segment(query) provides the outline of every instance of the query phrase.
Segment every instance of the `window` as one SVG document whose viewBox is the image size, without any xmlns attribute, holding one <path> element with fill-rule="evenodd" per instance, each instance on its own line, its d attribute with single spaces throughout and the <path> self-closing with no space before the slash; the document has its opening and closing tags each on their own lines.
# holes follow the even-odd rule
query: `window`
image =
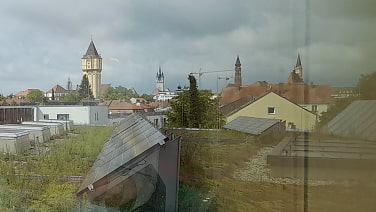
<svg viewBox="0 0 376 212">
<path fill-rule="evenodd" d="M 268 107 L 268 111 L 267 109 L 268 115 L 272 115 L 275 114 L 275 107 Z"/>
<path fill-rule="evenodd" d="M 42 118 L 46 120 L 49 119 L 49 114 L 44 114 L 43 116 L 45 116 Z"/>
<path fill-rule="evenodd" d="M 310 111 L 314 112 L 317 112 L 317 105 L 312 105 L 312 110 Z"/>
<path fill-rule="evenodd" d="M 69 120 L 69 114 L 57 114 L 57 119 L 60 120 L 66 120 L 64 121 Z"/>
<path fill-rule="evenodd" d="M 154 125 L 158 126 L 158 119 L 154 119 Z"/>
</svg>

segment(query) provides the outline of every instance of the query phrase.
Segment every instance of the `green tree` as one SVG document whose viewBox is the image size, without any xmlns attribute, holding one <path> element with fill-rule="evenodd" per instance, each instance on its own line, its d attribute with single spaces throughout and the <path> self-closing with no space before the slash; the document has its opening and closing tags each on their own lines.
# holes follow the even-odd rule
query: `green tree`
<svg viewBox="0 0 376 212">
<path fill-rule="evenodd" d="M 168 122 L 169 126 L 174 127 L 204 128 L 220 128 L 224 124 L 223 115 L 218 111 L 219 102 L 218 98 L 213 99 L 210 91 L 197 91 L 196 81 L 193 76 L 189 76 L 190 86 L 189 90 L 179 94 L 179 96 L 175 98 L 177 100 L 171 102 L 171 109 L 167 112 Z"/>
<path fill-rule="evenodd" d="M 71 92 L 65 95 L 60 97 L 59 100 L 61 102 L 70 102 L 74 103 L 82 101 L 81 100 L 79 94 L 76 92 Z"/>
<path fill-rule="evenodd" d="M 114 88 L 113 87 L 109 87 L 106 91 L 104 95 L 104 99 L 107 100 L 117 100 L 121 99 L 125 100 L 129 102 L 132 97 L 138 97 L 137 91 L 136 93 L 134 90 L 135 89 L 128 89 L 124 87 L 120 86 L 118 86 Z"/>
<path fill-rule="evenodd" d="M 42 101 L 44 97 L 44 96 L 42 92 L 38 90 L 33 90 L 31 91 L 27 94 L 26 99 L 27 100 L 30 102 L 34 103 L 38 102 L 42 102 Z"/>
<path fill-rule="evenodd" d="M 199 92 L 197 88 L 197 83 L 195 78 L 193 75 L 189 75 L 188 79 L 190 84 L 189 93 L 189 103 L 190 113 L 188 114 L 188 118 L 191 126 L 188 127 L 191 127 L 198 128 L 199 126 L 202 121 L 203 106 L 201 105 L 202 101 L 200 101 L 199 94 Z"/>
<path fill-rule="evenodd" d="M 376 91 L 375 93 L 376 87 L 376 72 L 373 72 L 373 73 L 366 75 L 361 75 L 358 81 L 358 87 L 360 95 L 360 99 L 363 100 L 372 100 L 376 99 Z"/>
<path fill-rule="evenodd" d="M 52 95 L 51 100 L 54 101 L 55 99 L 55 93 L 53 89 L 52 90 Z"/>
<path fill-rule="evenodd" d="M 80 99 L 84 99 L 89 100 L 94 99 L 93 93 L 92 92 L 91 85 L 89 83 L 88 78 L 86 74 L 84 74 L 82 79 L 81 84 L 79 87 L 79 95 Z"/>
<path fill-rule="evenodd" d="M 145 100 L 149 102 L 153 102 L 153 95 L 143 94 L 139 97 L 142 98 L 146 99 Z"/>
</svg>

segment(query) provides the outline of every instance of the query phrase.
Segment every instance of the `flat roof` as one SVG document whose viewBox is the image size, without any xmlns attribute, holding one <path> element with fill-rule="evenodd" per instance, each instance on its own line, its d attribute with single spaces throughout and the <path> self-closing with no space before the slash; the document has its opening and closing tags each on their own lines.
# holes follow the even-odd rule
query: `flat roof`
<svg viewBox="0 0 376 212">
<path fill-rule="evenodd" d="M 49 129 L 49 126 L 34 125 L 24 124 L 8 124 L 4 125 L 0 125 L 0 128 L 17 129 L 34 130 L 42 130 L 40 131 L 44 130 Z"/>
</svg>

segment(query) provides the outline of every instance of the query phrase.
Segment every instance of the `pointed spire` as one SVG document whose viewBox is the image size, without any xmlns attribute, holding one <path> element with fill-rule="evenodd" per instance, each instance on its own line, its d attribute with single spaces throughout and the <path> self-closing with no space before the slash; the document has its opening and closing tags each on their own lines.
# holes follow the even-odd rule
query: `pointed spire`
<svg viewBox="0 0 376 212">
<path fill-rule="evenodd" d="M 161 71 L 161 67 L 159 64 L 159 71 L 157 73 L 157 80 L 160 80 L 158 81 L 163 80 L 164 76 L 163 72 Z"/>
<path fill-rule="evenodd" d="M 237 55 L 237 57 L 235 65 L 236 67 L 240 67 L 241 65 L 239 57 L 239 55 Z"/>
<path fill-rule="evenodd" d="M 100 56 L 97 51 L 94 44 L 93 40 L 91 40 L 91 41 L 85 55 L 82 57 L 87 58 L 89 57 L 94 58 L 100 58 Z"/>
<path fill-rule="evenodd" d="M 297 67 L 301 67 L 302 65 L 301 66 L 300 54 L 298 53 L 297 61 L 295 67 L 296 68 Z"/>
</svg>

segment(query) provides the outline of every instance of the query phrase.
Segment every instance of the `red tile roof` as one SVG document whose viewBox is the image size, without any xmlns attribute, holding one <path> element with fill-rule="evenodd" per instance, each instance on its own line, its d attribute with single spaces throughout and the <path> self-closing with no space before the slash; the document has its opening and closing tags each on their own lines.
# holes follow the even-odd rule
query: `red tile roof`
<svg viewBox="0 0 376 212">
<path fill-rule="evenodd" d="M 24 91 L 22 91 L 20 92 L 14 95 L 14 96 L 18 98 L 25 97 L 26 97 L 29 92 L 34 91 L 40 91 L 39 89 L 28 89 Z M 42 93 L 45 93 L 43 92 L 41 91 Z"/>
<path fill-rule="evenodd" d="M 151 106 L 149 105 L 140 103 L 134 104 L 123 101 L 115 100 L 108 100 L 110 101 L 105 101 L 101 103 L 98 104 L 101 106 L 108 106 L 108 109 L 111 110 L 140 110 L 151 109 Z"/>
<path fill-rule="evenodd" d="M 247 86 L 233 87 L 225 87 L 222 91 L 221 100 L 221 104 L 228 104 L 242 98 L 249 97 L 257 98 L 258 97 L 266 92 L 272 91 L 277 94 L 295 103 L 300 104 L 327 104 L 335 102 L 331 96 L 331 89 L 329 85 L 319 85 L 300 83 L 287 84 L 285 83 L 270 84 L 264 81 L 265 82 L 256 82 L 252 84 Z"/>
<path fill-rule="evenodd" d="M 55 93 L 68 93 L 70 92 L 61 86 L 57 84 L 57 85 L 52 88 L 45 93 L 52 93 L 52 89 L 54 92 Z"/>
</svg>

